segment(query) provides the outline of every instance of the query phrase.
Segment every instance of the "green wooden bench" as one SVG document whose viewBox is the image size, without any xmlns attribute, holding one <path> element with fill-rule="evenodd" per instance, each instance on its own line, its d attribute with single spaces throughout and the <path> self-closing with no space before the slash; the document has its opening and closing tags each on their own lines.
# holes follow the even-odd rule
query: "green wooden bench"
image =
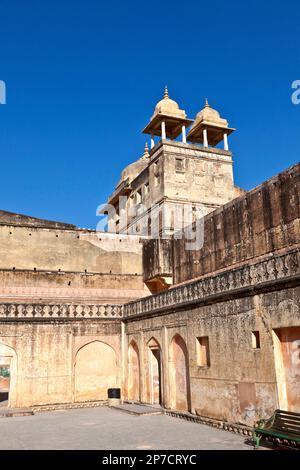
<svg viewBox="0 0 300 470">
<path fill-rule="evenodd" d="M 255 441 L 255 448 L 259 448 L 260 440 L 264 437 L 274 443 L 288 444 L 300 448 L 300 413 L 291 412 L 278 409 L 277 408 L 269 420 L 260 420 L 255 424 L 253 432 L 253 438 Z"/>
</svg>

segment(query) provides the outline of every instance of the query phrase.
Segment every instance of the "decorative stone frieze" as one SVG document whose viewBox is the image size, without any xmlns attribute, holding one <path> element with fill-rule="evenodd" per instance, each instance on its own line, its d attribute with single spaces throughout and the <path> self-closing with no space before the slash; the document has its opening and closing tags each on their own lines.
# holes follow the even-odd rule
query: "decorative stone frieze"
<svg viewBox="0 0 300 470">
<path fill-rule="evenodd" d="M 92 305 L 68 304 L 24 304 L 2 303 L 0 306 L 0 319 L 41 319 L 47 320 L 52 319 L 58 320 L 63 319 L 74 319 L 78 320 L 83 319 L 112 319 L 121 318 L 123 314 L 123 306 L 121 305 L 96 304 Z"/>
<path fill-rule="evenodd" d="M 284 254 L 270 256 L 262 260 L 252 264 L 243 265 L 234 269 L 227 270 L 224 272 L 200 279 L 189 283 L 172 288 L 170 290 L 148 297 L 124 305 L 124 318 L 128 317 L 145 314 L 170 308 L 181 304 L 192 303 L 199 301 L 204 301 L 219 295 L 233 293 L 241 289 L 259 288 L 266 284 L 274 284 L 274 282 L 295 277 L 300 275 L 300 250 L 296 249 Z"/>
</svg>

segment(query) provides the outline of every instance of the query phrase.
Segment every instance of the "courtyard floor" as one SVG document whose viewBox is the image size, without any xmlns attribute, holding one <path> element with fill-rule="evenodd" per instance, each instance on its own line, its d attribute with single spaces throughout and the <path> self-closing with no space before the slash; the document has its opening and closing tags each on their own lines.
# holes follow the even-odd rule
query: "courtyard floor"
<svg viewBox="0 0 300 470">
<path fill-rule="evenodd" d="M 94 450 L 133 450 L 137 449 L 144 450 L 192 449 L 231 450 L 253 450 L 252 446 L 245 443 L 247 437 L 203 425 L 164 415 L 136 416 L 106 407 L 65 410 L 37 413 L 33 416 L 6 418 L 0 418 L 0 450 L 35 450 L 42 449 L 75 450 L 79 449 Z"/>
</svg>

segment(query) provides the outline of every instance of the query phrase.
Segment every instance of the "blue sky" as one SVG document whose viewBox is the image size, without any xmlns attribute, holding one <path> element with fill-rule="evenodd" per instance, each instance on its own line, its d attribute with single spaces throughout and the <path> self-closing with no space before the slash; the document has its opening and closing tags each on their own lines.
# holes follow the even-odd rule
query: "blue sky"
<svg viewBox="0 0 300 470">
<path fill-rule="evenodd" d="M 122 168 L 140 156 L 147 138 L 141 132 L 152 113 L 156 102 L 162 97 L 164 85 L 168 85 L 170 94 L 192 118 L 202 108 L 205 96 L 237 130 L 230 138 L 230 146 L 234 153 L 234 171 L 236 184 L 248 189 L 299 161 L 300 135 L 300 107 L 291 103 L 291 82 L 300 78 L 299 1 L 218 1 L 210 2 L 199 0 L 142 2 L 138 1 L 55 0 L 33 1 L 1 0 L 1 17 L 0 40 L 1 48 L 0 77 L 7 85 L 7 105 L 0 105 L 0 154 L 1 164 L 0 209 L 74 223 L 81 227 L 95 228 L 97 221 L 95 213 L 97 205 L 104 202 L 113 189 Z"/>
</svg>

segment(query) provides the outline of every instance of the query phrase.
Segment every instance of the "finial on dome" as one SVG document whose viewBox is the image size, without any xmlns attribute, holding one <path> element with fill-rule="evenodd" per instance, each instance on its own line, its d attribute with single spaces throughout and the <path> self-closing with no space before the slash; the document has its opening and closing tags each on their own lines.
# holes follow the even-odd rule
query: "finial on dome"
<svg viewBox="0 0 300 470">
<path fill-rule="evenodd" d="M 208 100 L 209 99 L 205 98 L 205 107 L 210 107 L 209 102 L 208 104 Z"/>
<path fill-rule="evenodd" d="M 146 158 L 149 157 L 149 153 L 148 144 L 146 141 L 144 151 L 142 158 Z"/>
<path fill-rule="evenodd" d="M 164 95 L 164 99 L 168 99 L 169 97 L 168 91 L 168 87 L 166 86 L 165 85 Z"/>
</svg>

